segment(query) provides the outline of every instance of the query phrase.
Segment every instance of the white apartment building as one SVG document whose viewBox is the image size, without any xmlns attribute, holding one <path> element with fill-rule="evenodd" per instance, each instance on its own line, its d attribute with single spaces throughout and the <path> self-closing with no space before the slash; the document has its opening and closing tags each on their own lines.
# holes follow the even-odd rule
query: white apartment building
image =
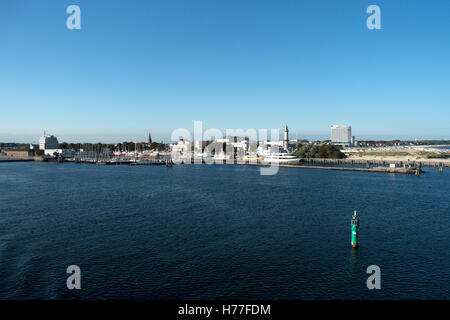
<svg viewBox="0 0 450 320">
<path fill-rule="evenodd" d="M 56 137 L 52 135 L 48 135 L 44 133 L 44 136 L 40 137 L 39 142 L 39 148 L 40 150 L 53 149 L 58 149 L 59 147 L 59 143 Z"/>
<path fill-rule="evenodd" d="M 351 126 L 343 125 L 333 125 L 331 128 L 331 140 L 332 144 L 334 144 L 346 146 L 350 146 L 352 142 L 351 130 Z"/>
</svg>

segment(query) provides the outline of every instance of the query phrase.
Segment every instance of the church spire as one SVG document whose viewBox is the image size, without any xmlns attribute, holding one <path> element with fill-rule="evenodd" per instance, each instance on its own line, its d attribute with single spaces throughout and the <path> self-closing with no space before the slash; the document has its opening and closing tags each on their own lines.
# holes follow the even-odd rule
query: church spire
<svg viewBox="0 0 450 320">
<path fill-rule="evenodd" d="M 148 141 L 147 142 L 149 146 L 152 142 L 151 135 L 149 132 Z"/>
</svg>

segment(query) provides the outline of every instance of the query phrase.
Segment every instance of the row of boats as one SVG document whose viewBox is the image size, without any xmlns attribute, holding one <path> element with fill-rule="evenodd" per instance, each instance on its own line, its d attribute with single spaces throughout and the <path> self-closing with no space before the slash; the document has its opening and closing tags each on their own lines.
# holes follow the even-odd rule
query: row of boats
<svg viewBox="0 0 450 320">
<path fill-rule="evenodd" d="M 280 163 L 297 163 L 301 160 L 291 153 L 285 152 L 277 152 L 264 155 L 248 155 L 244 156 L 242 160 L 252 162 Z M 218 154 L 212 155 L 208 153 L 194 153 L 194 159 L 200 159 L 207 160 L 205 159 L 222 161 L 231 160 L 233 156 L 222 153 Z"/>
</svg>

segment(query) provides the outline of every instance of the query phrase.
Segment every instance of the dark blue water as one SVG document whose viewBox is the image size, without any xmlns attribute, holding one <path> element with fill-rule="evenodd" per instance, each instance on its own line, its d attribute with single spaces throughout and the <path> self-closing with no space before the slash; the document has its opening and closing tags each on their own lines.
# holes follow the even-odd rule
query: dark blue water
<svg viewBox="0 0 450 320">
<path fill-rule="evenodd" d="M 440 174 L 437 169 L 429 168 L 420 177 L 379 173 L 329 171 L 289 168 L 281 168 L 276 176 L 260 176 L 258 167 L 231 165 L 182 165 L 171 168 L 160 166 L 100 166 L 76 164 L 36 163 L 0 163 L 0 299 L 41 298 L 45 299 L 100 298 L 138 299 L 223 298 L 272 299 L 381 299 L 445 299 L 450 298 L 450 170 Z M 361 213 L 360 250 L 350 249 L 350 219 L 354 209 Z M 81 290 L 67 290 L 66 285 L 66 267 L 73 264 L 81 267 Z M 368 290 L 366 286 L 366 267 L 377 264 L 381 269 L 381 290 Z"/>
</svg>

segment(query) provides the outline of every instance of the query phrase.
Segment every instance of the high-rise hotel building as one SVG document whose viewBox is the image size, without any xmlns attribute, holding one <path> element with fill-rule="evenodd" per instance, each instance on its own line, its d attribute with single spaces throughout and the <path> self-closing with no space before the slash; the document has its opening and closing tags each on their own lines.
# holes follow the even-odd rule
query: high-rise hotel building
<svg viewBox="0 0 450 320">
<path fill-rule="evenodd" d="M 339 145 L 350 146 L 352 141 L 351 130 L 351 126 L 339 125 L 333 125 L 331 128 L 331 143 Z"/>
<path fill-rule="evenodd" d="M 39 142 L 39 148 L 40 150 L 53 149 L 58 149 L 59 147 L 59 143 L 56 137 L 52 135 L 47 135 L 49 134 L 44 133 L 44 136 L 40 137 Z"/>
</svg>

